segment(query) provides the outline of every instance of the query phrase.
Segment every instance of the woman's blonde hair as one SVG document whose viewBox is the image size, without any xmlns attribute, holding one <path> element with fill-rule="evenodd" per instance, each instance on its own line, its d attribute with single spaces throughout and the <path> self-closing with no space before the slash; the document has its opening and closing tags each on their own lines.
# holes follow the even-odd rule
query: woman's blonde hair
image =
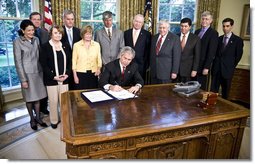
<svg viewBox="0 0 255 164">
<path fill-rule="evenodd" d="M 91 33 L 93 36 L 93 27 L 90 25 L 85 25 L 87 26 L 83 26 L 80 33 L 81 38 L 83 38 L 85 33 Z"/>
</svg>

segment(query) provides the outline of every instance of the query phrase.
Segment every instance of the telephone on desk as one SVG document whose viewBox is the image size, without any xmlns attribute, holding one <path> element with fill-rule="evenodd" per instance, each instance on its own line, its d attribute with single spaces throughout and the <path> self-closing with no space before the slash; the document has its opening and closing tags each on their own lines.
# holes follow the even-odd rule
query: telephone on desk
<svg viewBox="0 0 255 164">
<path fill-rule="evenodd" d="M 187 97 L 188 97 L 197 93 L 198 93 L 201 86 L 201 84 L 197 81 L 189 81 L 185 83 L 177 83 L 175 86 L 175 88 L 173 88 L 173 92 L 174 91 Z"/>
</svg>

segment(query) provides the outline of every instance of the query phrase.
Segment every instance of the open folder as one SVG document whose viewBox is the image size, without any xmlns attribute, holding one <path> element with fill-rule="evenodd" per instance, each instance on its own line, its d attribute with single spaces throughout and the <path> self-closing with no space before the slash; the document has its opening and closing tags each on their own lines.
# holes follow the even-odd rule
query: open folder
<svg viewBox="0 0 255 164">
<path fill-rule="evenodd" d="M 85 91 L 81 92 L 81 97 L 86 101 L 90 103 L 96 103 L 108 101 L 114 100 L 116 99 L 121 100 L 126 99 L 138 97 L 136 95 L 131 93 L 126 90 L 122 90 L 117 92 L 112 91 L 98 90 L 88 90 L 90 91 Z"/>
<path fill-rule="evenodd" d="M 102 90 L 88 90 L 90 91 L 85 91 L 81 92 L 81 96 L 85 101 L 89 101 L 91 103 L 95 103 L 107 101 L 113 100 L 116 98 L 112 96 L 106 92 Z"/>
</svg>

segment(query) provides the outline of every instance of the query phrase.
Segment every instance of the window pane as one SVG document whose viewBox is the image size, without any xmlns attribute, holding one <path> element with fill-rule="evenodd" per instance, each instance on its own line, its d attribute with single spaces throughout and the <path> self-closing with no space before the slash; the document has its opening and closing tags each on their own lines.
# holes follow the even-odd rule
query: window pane
<svg viewBox="0 0 255 164">
<path fill-rule="evenodd" d="M 180 25 L 178 24 L 171 24 L 170 26 L 170 30 L 171 32 L 176 34 L 179 33 L 180 33 Z"/>
<path fill-rule="evenodd" d="M 159 12 L 160 10 L 159 15 L 159 20 L 166 19 L 164 20 L 169 20 L 170 16 L 170 10 L 169 5 L 160 5 L 159 8 Z"/>
<path fill-rule="evenodd" d="M 106 2 L 100 3 L 96 3 L 96 1 L 93 5 L 93 20 L 102 20 L 102 13 L 105 11 L 111 11 L 113 14 L 113 20 L 116 21 L 116 4 L 110 3 L 104 3 Z"/>
<path fill-rule="evenodd" d="M 173 5 L 172 7 L 171 14 L 171 18 L 170 22 L 180 22 L 180 21 L 182 18 L 182 5 Z"/>
<path fill-rule="evenodd" d="M 93 18 L 92 15 L 92 10 L 91 12 L 92 8 L 92 3 L 91 2 L 87 2 L 81 1 L 81 20 L 89 20 Z"/>
<path fill-rule="evenodd" d="M 9 67 L 10 68 L 11 82 L 12 86 L 16 86 L 21 84 L 20 83 L 16 70 L 15 66 L 14 65 Z"/>
<path fill-rule="evenodd" d="M 8 66 L 7 57 L 6 44 L 0 43 L 0 67 L 7 66 Z"/>
<path fill-rule="evenodd" d="M 15 65 L 14 61 L 13 48 L 13 44 L 12 43 L 8 43 L 7 46 L 8 59 L 8 63 L 10 66 L 14 66 Z"/>
<path fill-rule="evenodd" d="M 19 13 L 17 14 L 21 14 L 16 16 L 18 17 L 22 17 L 24 18 L 29 17 L 29 13 L 30 14 L 32 10 L 31 9 L 31 0 L 22 0 L 18 1 L 18 7 Z"/>
<path fill-rule="evenodd" d="M 10 87 L 9 71 L 8 66 L 4 66 L 3 68 L 1 65 L 0 70 L 0 75 L 1 73 L 0 79 L 0 83 L 2 88 L 5 88 Z"/>
<path fill-rule="evenodd" d="M 184 5 L 183 18 L 186 17 L 190 18 L 192 21 L 192 22 L 196 21 L 194 19 L 195 14 L 194 16 L 195 10 L 195 4 L 187 4 L 189 5 Z"/>
<path fill-rule="evenodd" d="M 179 33 L 180 31 L 179 22 L 180 22 L 182 18 L 187 17 L 191 19 L 194 25 L 195 17 L 196 4 L 197 0 L 159 0 L 159 20 L 164 19 L 169 20 L 171 26 L 170 31 L 174 33 Z M 193 27 L 191 31 L 193 31 L 194 27 Z"/>
<path fill-rule="evenodd" d="M 0 30 L 0 43 L 5 41 L 5 31 L 4 30 Z M 0 20 L 0 29 L 5 29 L 5 25 L 4 20 Z"/>
<path fill-rule="evenodd" d="M 13 42 L 13 40 L 14 40 L 18 37 L 18 33 L 17 31 L 19 30 L 20 22 L 22 21 L 16 20 L 5 20 L 5 32 L 6 38 L 5 36 L 6 42 Z"/>
<path fill-rule="evenodd" d="M 2 0 L 0 1 L 1 3 L 0 12 L 0 16 L 11 17 L 24 17 L 22 18 L 28 17 L 32 10 L 31 9 L 31 0 Z"/>
</svg>

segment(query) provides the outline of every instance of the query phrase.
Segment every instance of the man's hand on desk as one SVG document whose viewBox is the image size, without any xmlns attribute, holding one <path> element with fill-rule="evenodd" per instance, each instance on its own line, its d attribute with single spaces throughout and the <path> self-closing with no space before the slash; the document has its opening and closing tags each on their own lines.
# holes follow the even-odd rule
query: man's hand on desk
<svg viewBox="0 0 255 164">
<path fill-rule="evenodd" d="M 109 85 L 109 90 L 118 92 L 119 91 L 123 90 L 123 88 L 121 86 L 117 85 L 111 85 L 110 87 Z"/>
<path fill-rule="evenodd" d="M 140 86 L 136 85 L 134 86 L 132 86 L 132 87 L 128 89 L 128 91 L 134 94 L 138 92 L 140 90 Z"/>
</svg>

